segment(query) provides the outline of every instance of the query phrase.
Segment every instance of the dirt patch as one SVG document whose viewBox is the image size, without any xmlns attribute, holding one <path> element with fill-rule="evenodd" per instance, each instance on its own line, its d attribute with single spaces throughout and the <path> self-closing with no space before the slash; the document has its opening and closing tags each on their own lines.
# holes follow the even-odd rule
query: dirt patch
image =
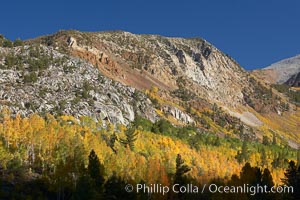
<svg viewBox="0 0 300 200">
<path fill-rule="evenodd" d="M 273 84 L 277 82 L 279 76 L 277 71 L 276 73 L 276 70 L 272 69 L 262 69 L 260 70 L 256 70 L 252 71 L 252 75 L 253 74 L 258 78 L 269 84 Z"/>
<path fill-rule="evenodd" d="M 156 86 L 161 89 L 170 91 L 176 88 L 162 82 L 156 78 L 146 71 L 142 70 L 134 69 L 127 64 L 121 60 L 106 52 L 105 53 L 107 57 L 104 59 L 100 59 L 98 55 L 83 48 L 75 50 L 73 48 L 72 55 L 78 57 L 87 61 L 93 65 L 98 67 L 99 70 L 106 76 L 125 85 L 128 85 L 136 88 L 140 90 L 148 89 L 152 87 L 152 86 Z"/>
<path fill-rule="evenodd" d="M 248 125 L 254 127 L 258 127 L 263 125 L 263 121 L 262 123 L 253 113 L 249 112 L 243 112 L 242 114 L 240 113 L 235 112 L 228 110 L 229 113 L 234 116 L 238 118 L 243 122 Z"/>
</svg>

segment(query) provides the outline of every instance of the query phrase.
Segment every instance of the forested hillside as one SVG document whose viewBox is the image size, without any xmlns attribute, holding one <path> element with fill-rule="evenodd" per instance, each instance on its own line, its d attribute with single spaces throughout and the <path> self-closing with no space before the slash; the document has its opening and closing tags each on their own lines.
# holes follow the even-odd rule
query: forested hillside
<svg viewBox="0 0 300 200">
<path fill-rule="evenodd" d="M 37 199 L 34 197 L 53 199 L 75 199 L 87 192 L 94 198 L 122 194 L 129 198 L 133 195 L 139 199 L 148 199 L 133 193 L 125 193 L 124 188 L 127 183 L 159 183 L 163 185 L 169 185 L 178 179 L 178 154 L 187 170 L 181 175 L 187 183 L 203 184 L 218 180 L 219 184 L 231 183 L 233 175 L 239 175 L 245 163 L 249 163 L 253 166 L 258 166 L 261 170 L 268 169 L 271 173 L 274 184 L 279 185 L 283 184 L 281 180 L 284 176 L 284 172 L 291 160 L 297 161 L 297 151 L 287 148 L 280 147 L 276 142 L 276 137 L 270 142 L 266 137 L 263 144 L 252 142 L 242 142 L 238 139 L 220 138 L 207 133 L 194 127 L 175 128 L 167 120 L 161 120 L 153 124 L 144 118 L 138 118 L 129 126 L 110 124 L 104 129 L 101 121 L 95 122 L 91 117 L 81 117 L 79 121 L 71 116 L 62 116 L 57 118 L 49 114 L 43 117 L 34 114 L 25 119 L 18 115 L 12 119 L 8 110 L 3 110 L 1 114 L 0 134 L 1 140 L 0 153 L 2 184 L 1 194 L 3 198 L 12 198 L 21 199 L 26 198 Z M 99 177 L 93 177 L 91 170 L 91 159 L 99 160 L 95 167 Z M 109 190 L 112 186 L 115 190 Z"/>
</svg>

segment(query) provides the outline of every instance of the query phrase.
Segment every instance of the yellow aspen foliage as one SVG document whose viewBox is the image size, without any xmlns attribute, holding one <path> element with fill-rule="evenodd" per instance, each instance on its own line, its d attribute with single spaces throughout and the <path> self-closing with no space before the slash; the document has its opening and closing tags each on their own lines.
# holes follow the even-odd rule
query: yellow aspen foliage
<svg viewBox="0 0 300 200">
<path fill-rule="evenodd" d="M 34 114 L 26 118 L 22 118 L 19 114 L 14 119 L 8 115 L 4 116 L 0 125 L 0 137 L 3 139 L 0 143 L 0 162 L 4 166 L 16 155 L 23 163 L 32 164 L 35 162 L 43 166 L 43 170 L 49 168 L 54 169 L 54 166 L 60 161 L 69 158 L 76 160 L 78 155 L 76 152 L 80 151 L 86 166 L 89 152 L 94 149 L 99 158 L 100 162 L 104 164 L 107 178 L 115 171 L 126 180 L 143 180 L 149 183 L 160 183 L 167 185 L 171 183 L 168 174 L 174 174 L 176 170 L 176 156 L 180 153 L 184 159 L 186 164 L 192 168 L 188 175 L 200 182 L 205 183 L 214 178 L 223 178 L 227 180 L 234 174 L 239 175 L 244 163 L 239 164 L 236 159 L 237 150 L 225 145 L 215 146 L 211 145 L 201 144 L 196 148 L 192 148 L 188 142 L 177 138 L 155 134 L 141 129 L 135 130 L 137 134 L 137 138 L 134 151 L 115 140 L 115 144 L 116 153 L 112 150 L 109 136 L 116 134 L 117 138 L 124 138 L 126 127 L 122 125 L 118 125 L 116 129 L 113 124 L 108 124 L 107 128 L 99 127 L 99 123 L 88 118 L 82 117 L 79 123 L 73 116 L 63 116 L 58 119 L 51 115 L 47 114 L 45 118 Z M 284 177 L 284 168 L 277 168 L 271 170 L 274 181 L 277 185 L 281 183 L 281 178 Z M 261 163 L 261 156 L 257 151 L 250 154 L 250 162 L 252 166 L 256 166 Z M 266 152 L 268 156 L 267 165 L 271 169 L 271 164 L 273 158 L 269 158 L 272 153 L 270 150 Z M 75 123 L 63 123 L 71 121 Z"/>
<path fill-rule="evenodd" d="M 29 120 L 29 122 L 31 126 L 35 131 L 39 131 L 41 129 L 45 127 L 45 123 L 44 119 L 37 115 L 38 114 L 32 114 L 34 115 L 30 115 Z"/>
<path fill-rule="evenodd" d="M 152 86 L 151 91 L 152 93 L 157 94 L 157 93 L 159 90 L 160 89 L 156 86 Z"/>
<path fill-rule="evenodd" d="M 68 122 L 68 121 L 73 123 L 77 123 L 77 119 L 72 116 L 64 115 L 62 116 L 59 117 L 59 118 L 64 121 Z"/>
</svg>

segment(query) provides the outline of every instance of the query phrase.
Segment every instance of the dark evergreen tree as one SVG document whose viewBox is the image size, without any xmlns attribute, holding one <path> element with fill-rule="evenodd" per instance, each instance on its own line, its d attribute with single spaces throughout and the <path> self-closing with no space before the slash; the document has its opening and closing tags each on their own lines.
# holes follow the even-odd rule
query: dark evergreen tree
<svg viewBox="0 0 300 200">
<path fill-rule="evenodd" d="M 85 200 L 96 199 L 97 193 L 94 186 L 94 181 L 90 176 L 86 175 L 82 175 L 78 180 L 76 186 L 73 197 L 74 197 L 75 200 Z"/>
<path fill-rule="evenodd" d="M 261 183 L 262 175 L 260 168 L 256 167 L 251 167 L 250 163 L 247 162 L 242 169 L 240 173 L 240 178 L 242 182 L 243 183 L 247 184 L 252 185 L 260 184 Z"/>
<path fill-rule="evenodd" d="M 263 174 L 259 167 L 253 167 L 248 163 L 246 163 L 244 167 L 242 169 L 240 173 L 240 181 L 237 176 L 234 181 L 233 179 L 234 175 L 229 183 L 229 184 L 233 185 L 237 185 L 237 184 L 241 185 L 246 184 L 250 186 L 254 186 L 256 187 L 258 185 L 264 188 L 266 185 L 267 187 L 267 191 L 270 191 L 271 187 L 275 186 L 274 185 L 273 179 L 271 174 L 269 170 L 266 168 L 264 169 Z M 271 200 L 275 198 L 275 195 L 271 193 L 267 193 L 260 190 L 260 192 L 258 192 L 254 195 L 250 193 L 247 194 L 248 198 L 248 199 L 259 200 Z M 241 193 L 239 196 L 243 196 Z"/>
<path fill-rule="evenodd" d="M 13 43 L 14 48 L 15 47 L 19 46 L 23 46 L 24 45 L 23 41 L 19 38 L 17 38 Z"/>
<path fill-rule="evenodd" d="M 8 40 L 9 39 L 4 39 L 3 44 L 2 43 L 3 47 L 13 47 L 13 45 L 12 41 Z"/>
<path fill-rule="evenodd" d="M 191 169 L 188 165 L 184 165 L 184 161 L 185 162 L 182 158 L 180 154 L 178 154 L 176 160 L 176 175 L 182 176 L 184 174 L 191 170 Z"/>
<path fill-rule="evenodd" d="M 275 145 L 277 144 L 276 135 L 273 131 L 273 137 L 272 144 Z"/>
<path fill-rule="evenodd" d="M 253 169 L 255 172 L 255 179 L 253 183 L 253 185 L 255 185 L 260 184 L 261 186 L 262 182 L 262 179 L 263 175 L 262 170 L 258 167 L 253 167 Z"/>
<path fill-rule="evenodd" d="M 166 135 L 176 135 L 176 134 L 178 130 L 179 129 L 177 129 L 168 121 L 164 119 L 163 119 L 156 121 L 153 125 L 151 129 L 152 132 L 154 133 Z"/>
<path fill-rule="evenodd" d="M 267 160 L 267 156 L 266 152 L 264 148 L 262 148 L 261 153 L 261 166 L 263 167 L 267 165 L 268 164 Z"/>
<path fill-rule="evenodd" d="M 281 168 L 285 166 L 286 165 L 288 165 L 288 160 L 286 159 L 287 153 L 287 152 L 282 151 L 278 153 L 277 156 L 275 156 L 272 163 L 272 167 L 275 168 Z"/>
<path fill-rule="evenodd" d="M 125 137 L 125 139 L 121 138 L 120 137 L 120 142 L 125 145 L 125 147 L 129 146 L 132 151 L 134 150 L 134 143 L 137 139 L 137 137 L 138 133 L 134 130 L 137 130 L 133 127 L 129 127 L 125 132 L 126 139 Z"/>
<path fill-rule="evenodd" d="M 105 192 L 105 199 L 110 200 L 121 199 L 119 200 L 135 199 L 135 194 L 133 191 L 132 193 L 126 192 L 127 191 L 123 188 L 126 186 L 126 183 L 121 177 L 117 176 L 116 172 L 113 172 L 113 174 L 106 182 L 104 186 Z"/>
<path fill-rule="evenodd" d="M 185 174 L 191 170 L 191 168 L 187 165 L 184 164 L 184 160 L 182 158 L 180 154 L 178 154 L 176 160 L 176 171 L 174 180 L 174 184 L 179 184 L 179 186 L 181 186 L 188 183 L 188 181 L 186 177 L 184 177 L 184 173 Z M 183 195 L 184 194 L 179 193 L 178 196 L 179 199 L 181 199 Z M 177 189 L 178 191 L 178 188 Z"/>
<path fill-rule="evenodd" d="M 272 177 L 271 173 L 268 168 L 265 168 L 263 172 L 262 179 L 262 185 L 266 185 L 269 189 L 274 186 L 273 178 Z"/>
<path fill-rule="evenodd" d="M 110 136 L 109 141 L 109 145 L 112 150 L 115 154 L 117 154 L 117 150 L 115 148 L 115 142 L 118 141 L 118 138 L 116 134 L 114 133 Z"/>
<path fill-rule="evenodd" d="M 151 131 L 153 124 L 150 120 L 143 118 L 139 116 L 137 115 L 139 114 L 135 114 L 138 116 L 136 116 L 134 121 L 133 124 L 134 127 L 139 130 L 147 131 Z"/>
<path fill-rule="evenodd" d="M 249 155 L 247 142 L 245 141 L 243 141 L 242 150 L 241 154 L 242 152 L 242 157 L 244 161 L 250 160 L 249 159 Z"/>
<path fill-rule="evenodd" d="M 245 161 L 248 161 L 249 159 L 249 155 L 247 143 L 244 139 L 242 146 L 242 150 L 240 151 L 238 151 L 236 158 L 239 163 L 241 163 Z"/>
<path fill-rule="evenodd" d="M 265 168 L 263 172 L 261 184 L 261 186 L 265 187 L 266 186 L 268 191 L 270 191 L 270 190 L 274 185 L 273 179 L 270 171 L 268 170 L 270 169 Z M 275 194 L 267 193 L 263 193 L 260 195 L 262 200 L 271 200 L 275 199 Z"/>
<path fill-rule="evenodd" d="M 89 157 L 88 169 L 88 173 L 93 180 L 95 184 L 95 187 L 99 190 L 100 190 L 104 182 L 104 166 L 100 163 L 99 159 L 94 150 L 91 150 Z"/>
<path fill-rule="evenodd" d="M 270 142 L 268 137 L 267 136 L 263 136 L 263 138 L 262 143 L 267 146 L 270 145 Z"/>
<path fill-rule="evenodd" d="M 282 179 L 282 181 L 285 185 L 293 187 L 293 195 L 292 193 L 290 199 L 299 199 L 300 197 L 300 184 L 299 180 L 300 180 L 299 176 L 300 169 L 298 168 L 297 170 L 297 167 L 294 161 L 290 161 L 289 164 L 288 168 L 284 174 L 285 176 L 286 177 Z"/>
<path fill-rule="evenodd" d="M 272 162 L 272 164 L 271 162 L 273 168 L 278 168 L 280 165 L 280 161 L 281 163 L 280 157 L 279 159 L 280 153 L 277 157 L 276 154 Z"/>
<path fill-rule="evenodd" d="M 243 193 L 230 193 L 232 194 L 224 195 L 223 198 L 225 200 L 230 200 L 235 199 L 244 200 L 248 199 L 247 194 Z M 241 186 L 243 184 L 241 180 L 237 174 L 233 174 L 231 178 L 227 184 L 229 186 Z"/>
<path fill-rule="evenodd" d="M 218 137 L 217 136 L 213 143 L 214 146 L 220 146 L 221 144 L 220 138 Z"/>
</svg>

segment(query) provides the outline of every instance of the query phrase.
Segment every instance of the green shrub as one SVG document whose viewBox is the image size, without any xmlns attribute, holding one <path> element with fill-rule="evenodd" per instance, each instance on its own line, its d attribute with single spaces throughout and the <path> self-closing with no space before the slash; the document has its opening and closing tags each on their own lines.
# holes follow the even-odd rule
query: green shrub
<svg viewBox="0 0 300 200">
<path fill-rule="evenodd" d="M 14 48 L 15 47 L 19 46 L 23 46 L 24 45 L 23 41 L 19 38 L 17 38 L 13 43 Z"/>
<path fill-rule="evenodd" d="M 37 81 L 38 79 L 38 78 L 35 72 L 31 72 L 31 73 L 24 75 L 24 82 L 27 83 L 33 83 Z"/>
</svg>

